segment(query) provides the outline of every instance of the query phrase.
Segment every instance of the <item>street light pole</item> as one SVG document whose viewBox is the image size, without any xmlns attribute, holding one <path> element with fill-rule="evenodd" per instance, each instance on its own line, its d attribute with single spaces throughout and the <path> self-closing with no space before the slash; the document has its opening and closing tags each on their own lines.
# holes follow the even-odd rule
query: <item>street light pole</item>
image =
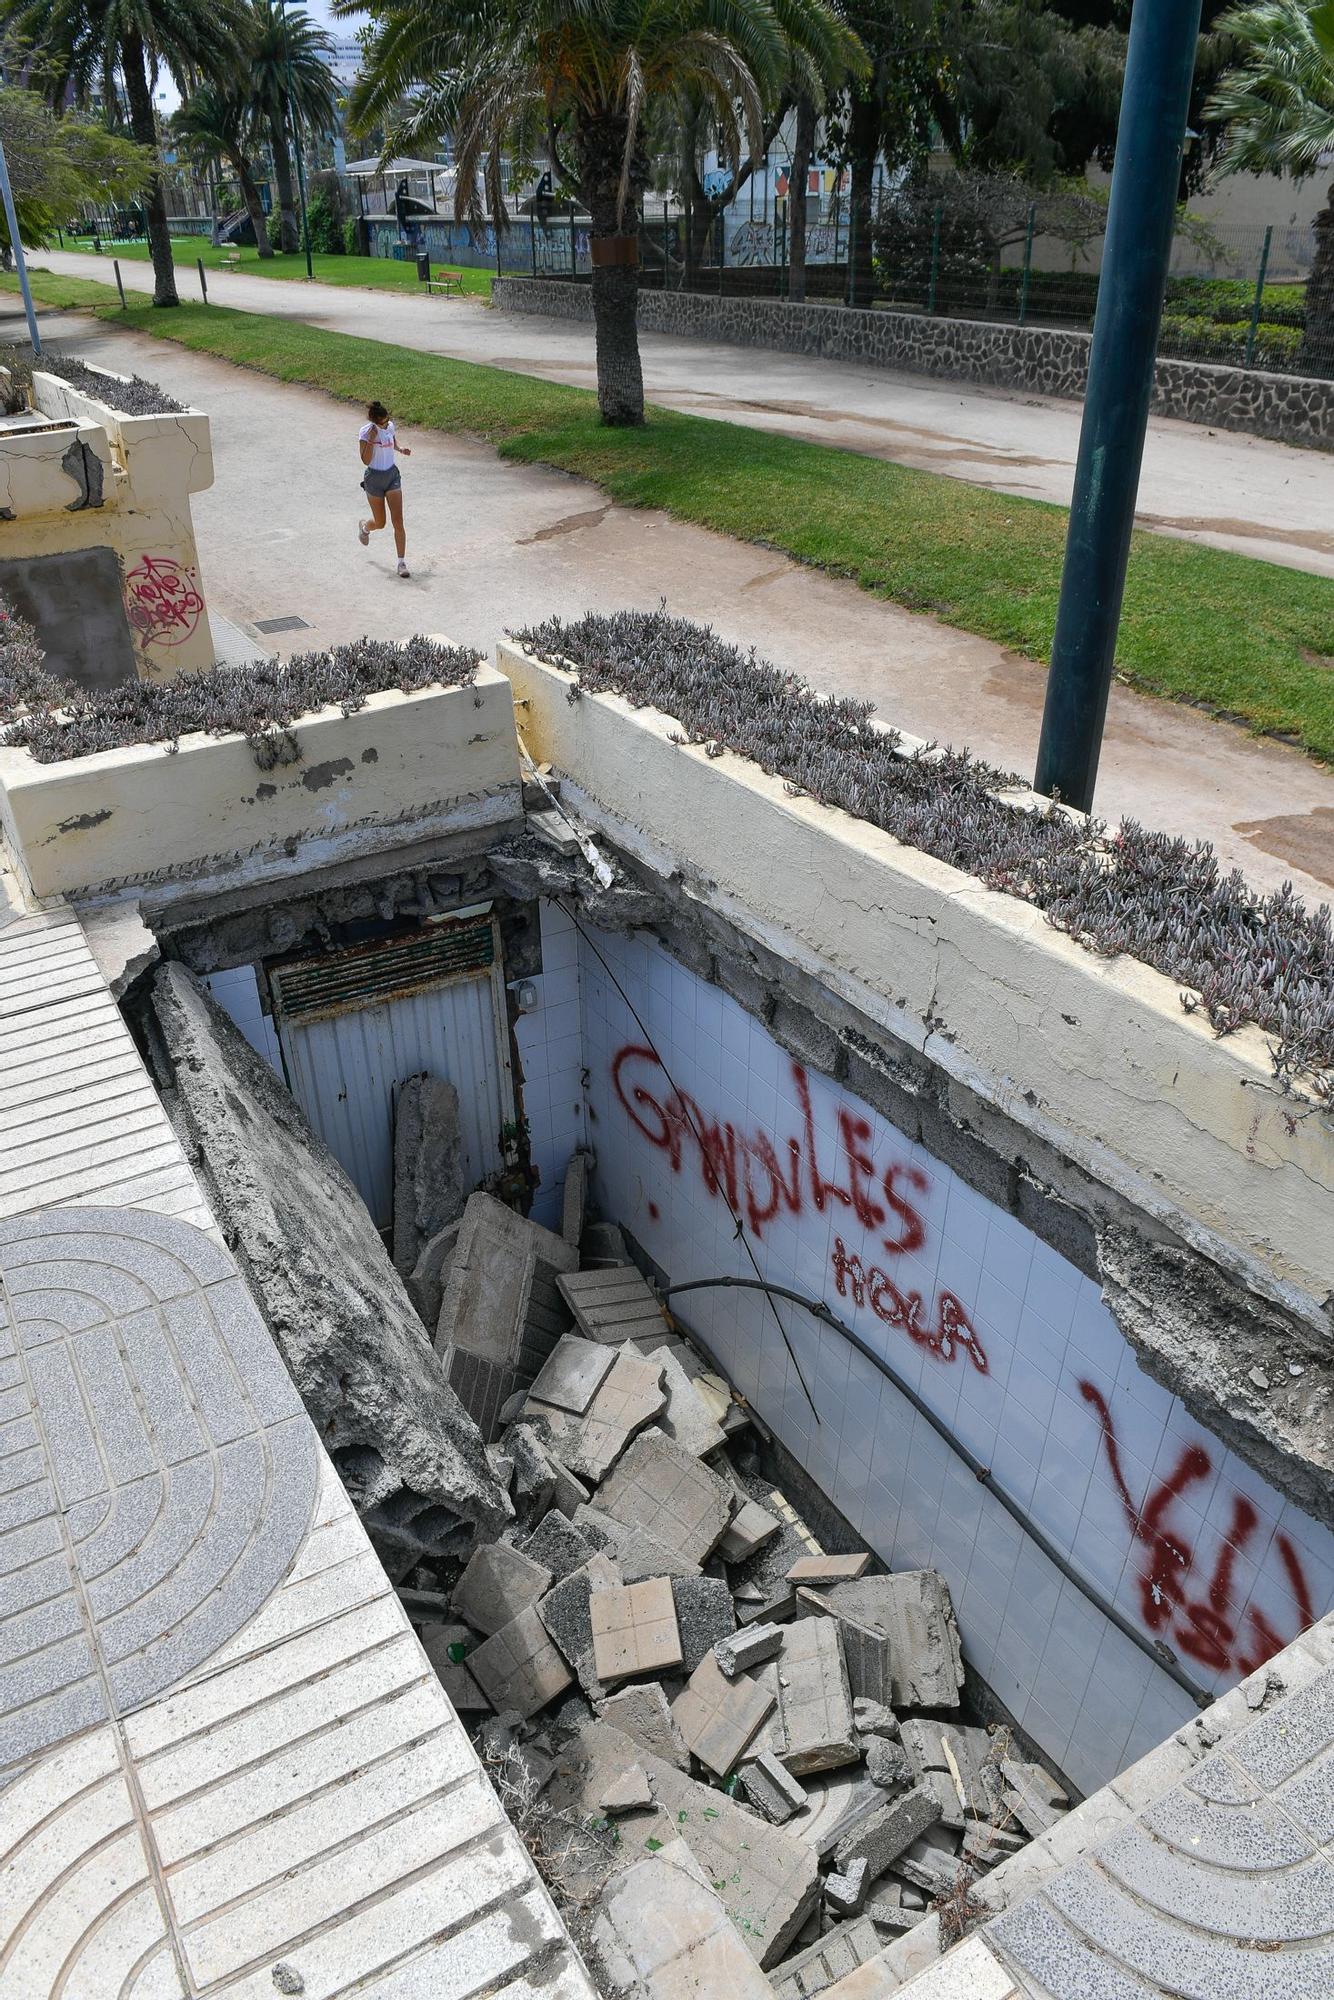
<svg viewBox="0 0 1334 2000">
<path fill-rule="evenodd" d="M 1201 0 L 1134 0 L 1106 234 L 1062 581 L 1034 787 L 1084 811 L 1091 809 L 1114 658 L 1173 234 L 1183 143 L 1201 14 Z"/>
<path fill-rule="evenodd" d="M 0 144 L 0 190 L 23 301 L 34 357 L 41 358 L 42 349 L 31 292 L 7 163 L 2 141 Z"/>
<path fill-rule="evenodd" d="M 306 267 L 308 280 L 313 280 L 313 265 L 309 229 L 303 161 L 300 142 L 296 103 L 293 84 L 290 47 L 287 24 L 286 0 L 279 0 L 287 84 L 287 103 L 294 151 Z"/>
</svg>

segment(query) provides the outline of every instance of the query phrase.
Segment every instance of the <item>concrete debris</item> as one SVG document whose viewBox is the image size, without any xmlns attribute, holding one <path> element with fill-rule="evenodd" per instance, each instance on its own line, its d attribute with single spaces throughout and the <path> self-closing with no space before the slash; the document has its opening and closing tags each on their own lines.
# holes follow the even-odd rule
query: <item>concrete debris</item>
<svg viewBox="0 0 1334 2000">
<path fill-rule="evenodd" d="M 915 1839 L 938 1821 L 939 1811 L 935 1797 L 920 1786 L 902 1796 L 886 1803 L 865 1817 L 839 1844 L 834 1853 L 838 1868 L 845 1873 L 854 1861 L 864 1858 L 868 1861 L 872 1878 L 881 1875 L 893 1865 Z"/>
<path fill-rule="evenodd" d="M 912 1785 L 919 1774 L 903 1745 L 895 1740 L 872 1736 L 865 1744 L 865 1758 L 867 1774 L 873 1783 L 884 1790 L 905 1789 Z"/>
<path fill-rule="evenodd" d="M 760 1621 L 771 1622 L 788 1622 L 794 1618 L 798 1609 L 797 1593 L 790 1587 L 786 1587 L 776 1594 L 764 1596 L 757 1600 L 746 1599 L 738 1603 L 738 1622 L 744 1624 Z"/>
<path fill-rule="evenodd" d="M 731 1514 L 729 1489 L 724 1481 L 656 1429 L 636 1437 L 599 1494 L 600 1509 L 630 1526 L 645 1528 L 677 1555 L 701 1564 L 718 1544 Z"/>
<path fill-rule="evenodd" d="M 784 1633 L 782 1626 L 770 1623 L 749 1625 L 739 1633 L 720 1639 L 714 1646 L 715 1655 L 724 1674 L 730 1679 L 775 1659 L 783 1645 Z"/>
<path fill-rule="evenodd" d="M 573 1676 L 534 1606 L 530 1606 L 469 1655 L 469 1668 L 498 1714 L 513 1709 L 525 1721 L 555 1699 L 572 1684 Z"/>
<path fill-rule="evenodd" d="M 723 1902 L 683 1840 L 676 1840 L 610 1879 L 592 1925 L 591 1951 L 609 1991 L 622 2000 L 699 2000 L 699 1996 L 727 1996 L 727 2000 L 771 2000 L 771 1986 L 745 1945 Z"/>
<path fill-rule="evenodd" d="M 864 1916 L 849 1922 L 840 1924 L 800 1953 L 779 1965 L 771 1976 L 770 1985 L 774 2000 L 812 2000 L 877 1956 L 881 1948 L 881 1940 L 869 1918 Z"/>
<path fill-rule="evenodd" d="M 689 1752 L 672 1717 L 668 1700 L 660 1685 L 654 1682 L 626 1688 L 600 1702 L 597 1709 L 599 1718 L 620 1731 L 654 1755 L 672 1763 L 683 1771 L 689 1771 Z"/>
<path fill-rule="evenodd" d="M 582 1334 L 589 1339 L 618 1346 L 622 1341 L 657 1334 L 660 1338 L 668 1329 L 661 1304 L 637 1269 L 628 1265 L 622 1268 L 589 1270 L 562 1276 L 557 1285 Z"/>
<path fill-rule="evenodd" d="M 746 1676 L 730 1682 L 723 1676 L 714 1657 L 709 1652 L 691 1676 L 686 1688 L 672 1705 L 672 1718 L 693 1756 L 720 1779 L 728 1777 L 773 1709 L 773 1697 L 766 1689 Z"/>
<path fill-rule="evenodd" d="M 682 1644 L 682 1663 L 686 1674 L 693 1673 L 708 1652 L 715 1650 L 718 1643 L 730 1639 L 735 1630 L 735 1617 L 730 1589 L 723 1579 L 702 1575 L 697 1577 L 673 1579 L 672 1587 Z"/>
<path fill-rule="evenodd" d="M 487 1462 L 478 1428 L 452 1392 L 413 1306 L 356 1189 L 309 1125 L 277 1076 L 183 966 L 168 962 L 153 972 L 143 1023 L 153 1071 L 169 1114 L 313 1421 L 392 1576 L 399 1579 L 425 1555 L 438 1552 L 451 1519 L 495 1536 L 512 1516 L 510 1502 Z"/>
<path fill-rule="evenodd" d="M 425 1244 L 410 1275 L 405 1279 L 405 1286 L 420 1317 L 434 1340 L 438 1337 L 440 1312 L 461 1225 L 459 1220 L 446 1226 Z"/>
<path fill-rule="evenodd" d="M 1007 1756 L 1001 1764 L 1004 1786 L 1003 1798 L 1006 1811 L 1033 1837 L 1039 1837 L 1056 1822 L 1067 1802 L 1066 1797 L 1042 1767 Z"/>
<path fill-rule="evenodd" d="M 587 1202 L 588 1178 L 591 1164 L 590 1155 L 584 1150 L 576 1149 L 568 1161 L 562 1191 L 562 1216 L 561 1235 L 566 1244 L 578 1251 L 583 1234 Z"/>
<path fill-rule="evenodd" d="M 564 1335 L 536 1377 L 529 1392 L 530 1400 L 582 1415 L 587 1410 L 617 1358 L 615 1350 L 587 1341 L 576 1335 Z"/>
<path fill-rule="evenodd" d="M 557 1468 L 536 1431 L 530 1426 L 518 1424 L 507 1429 L 504 1438 L 504 1454 L 511 1462 L 513 1468 L 510 1490 L 516 1514 L 521 1522 L 531 1526 L 540 1521 L 553 1504 L 557 1488 Z"/>
<path fill-rule="evenodd" d="M 604 1221 L 586 1224 L 581 1241 L 581 1264 L 584 1271 L 594 1273 L 603 1270 L 629 1267 L 632 1263 L 624 1233 L 618 1225 Z"/>
<path fill-rule="evenodd" d="M 906 1907 L 901 1900 L 900 1885 L 885 1879 L 876 1885 L 864 1908 L 864 1919 L 874 1924 L 879 1935 L 891 1938 L 901 1935 L 921 1920 L 923 1912 Z"/>
<path fill-rule="evenodd" d="M 489 1441 L 499 1432 L 501 1407 L 516 1388 L 531 1381 L 569 1324 L 555 1287 L 556 1276 L 574 1269 L 578 1256 L 559 1236 L 524 1218 L 491 1195 L 478 1192 L 467 1201 L 443 1297 L 436 1343 L 452 1386 Z"/>
<path fill-rule="evenodd" d="M 423 1649 L 454 1708 L 459 1712 L 478 1711 L 489 1712 L 491 1705 L 466 1664 L 467 1656 L 477 1643 L 475 1636 L 466 1625 L 459 1624 L 426 1625 L 420 1633 Z"/>
<path fill-rule="evenodd" d="M 983 1729 L 906 1717 L 901 1725 L 902 1741 L 919 1775 L 937 1774 L 945 1777 L 961 1812 L 979 1820 L 989 1818 L 999 1805 L 1002 1791 L 1002 1771 L 995 1754 L 995 1740 Z"/>
<path fill-rule="evenodd" d="M 511 1456 L 502 1452 L 494 1445 L 487 1445 L 486 1455 L 492 1470 L 501 1486 L 508 1492 L 513 1483 L 514 1473 L 514 1462 Z"/>
<path fill-rule="evenodd" d="M 895 1708 L 957 1708 L 964 1678 L 960 1642 L 948 1586 L 937 1571 L 912 1571 L 873 1576 L 829 1586 L 824 1594 L 835 1614 L 882 1633 L 888 1640 L 891 1665 L 891 1687 L 884 1699 Z"/>
<path fill-rule="evenodd" d="M 527 1420 L 541 1419 L 547 1427 L 555 1451 L 575 1474 L 598 1485 L 618 1462 L 632 1438 L 654 1420 L 665 1407 L 666 1393 L 661 1384 L 661 1368 L 626 1349 L 614 1353 L 612 1364 L 583 1416 L 529 1396 L 524 1408 Z"/>
<path fill-rule="evenodd" d="M 958 1854 L 953 1842 L 941 1834 L 938 1828 L 931 1828 L 925 1838 L 917 1839 L 898 1855 L 893 1864 L 895 1872 L 930 1898 L 949 1894 L 956 1885 L 959 1869 Z"/>
<path fill-rule="evenodd" d="M 393 1160 L 393 1262 L 405 1279 L 413 1274 L 427 1245 L 462 1215 L 464 1200 L 463 1173 L 463 1142 L 457 1089 L 445 1079 L 424 1073 L 409 1078 L 399 1086 L 394 1121 Z"/>
<path fill-rule="evenodd" d="M 670 1347 L 661 1345 L 646 1356 L 650 1363 L 661 1367 L 663 1384 L 668 1401 L 658 1423 L 664 1433 L 683 1449 L 698 1457 L 704 1457 L 722 1447 L 726 1441 L 724 1432 L 709 1413 L 685 1370 Z"/>
<path fill-rule="evenodd" d="M 594 1592 L 609 1591 L 621 1586 L 622 1578 L 616 1566 L 600 1552 L 546 1593 L 537 1606 L 539 1619 L 578 1678 L 582 1692 L 590 1702 L 600 1701 L 606 1692 L 598 1677 L 594 1654 L 591 1602 Z"/>
<path fill-rule="evenodd" d="M 787 1580 L 795 1584 L 826 1584 L 857 1579 L 864 1575 L 871 1562 L 870 1552 L 860 1552 L 853 1554 L 824 1554 L 801 1557 L 790 1566 L 786 1573 Z"/>
<path fill-rule="evenodd" d="M 553 1504 L 536 1529 L 516 1545 L 526 1557 L 544 1566 L 555 1581 L 564 1578 L 583 1566 L 597 1550 L 598 1545 L 582 1534 Z"/>
<path fill-rule="evenodd" d="M 612 1781 L 601 1794 L 599 1805 L 602 1812 L 613 1817 L 626 1813 L 649 1809 L 654 1803 L 649 1779 L 639 1764 L 635 1763 L 624 1773 Z"/>
<path fill-rule="evenodd" d="M 887 1705 L 892 1689 L 892 1670 L 889 1638 L 886 1632 L 853 1616 L 847 1609 L 841 1609 L 832 1594 L 807 1585 L 797 1587 L 797 1615 L 802 1616 L 816 1615 L 834 1619 L 839 1625 L 850 1686 L 855 1699 L 867 1700 L 881 1706 Z"/>
<path fill-rule="evenodd" d="M 109 988 L 112 998 L 119 1002 L 140 977 L 158 961 L 161 952 L 155 934 L 143 921 L 140 903 L 131 901 L 97 905 L 86 905 L 79 911 L 79 922 L 93 957 Z"/>
<path fill-rule="evenodd" d="M 733 1516 L 719 1545 L 719 1553 L 725 1562 L 736 1564 L 745 1562 L 781 1531 L 779 1520 L 756 1502 L 747 1499 Z"/>
<path fill-rule="evenodd" d="M 594 1663 L 598 1679 L 605 1684 L 679 1667 L 682 1663 L 682 1645 L 670 1579 L 656 1578 L 595 1592 L 589 1602 Z"/>
<path fill-rule="evenodd" d="M 863 1906 L 870 1881 L 869 1863 L 865 1857 L 859 1857 L 843 1872 L 833 1872 L 826 1877 L 824 1887 L 825 1904 L 837 1917 L 849 1917 L 857 1915 Z"/>
<path fill-rule="evenodd" d="M 785 1628 L 778 1668 L 779 1709 L 784 1745 L 779 1757 L 787 1769 L 797 1775 L 828 1770 L 859 1761 L 861 1753 L 853 1723 L 852 1704 L 838 1623 L 830 1618 L 813 1617 L 800 1620 Z"/>
<path fill-rule="evenodd" d="M 568 1519 L 573 1520 L 578 1508 L 587 1504 L 591 1497 L 592 1489 L 569 1470 L 555 1453 L 549 1454 L 555 1477 L 552 1506 Z"/>
<path fill-rule="evenodd" d="M 701 1566 L 677 1555 L 645 1529 L 628 1525 L 590 1505 L 582 1505 L 575 1512 L 573 1525 L 613 1556 L 626 1581 L 636 1581 L 652 1575 L 699 1576 Z"/>
<path fill-rule="evenodd" d="M 772 1824 L 784 1824 L 805 1808 L 808 1802 L 808 1795 L 797 1779 L 789 1774 L 771 1751 L 767 1750 L 743 1765 L 739 1779 L 741 1791 L 760 1814 Z"/>
<path fill-rule="evenodd" d="M 900 1732 L 899 1720 L 890 1708 L 881 1702 L 861 1697 L 854 1697 L 854 1722 L 860 1734 L 896 1738 Z"/>
<path fill-rule="evenodd" d="M 453 1607 L 457 1615 L 478 1631 L 491 1636 L 537 1602 L 553 1583 L 549 1569 L 503 1541 L 484 1545 L 473 1554 L 453 1594 Z"/>
</svg>

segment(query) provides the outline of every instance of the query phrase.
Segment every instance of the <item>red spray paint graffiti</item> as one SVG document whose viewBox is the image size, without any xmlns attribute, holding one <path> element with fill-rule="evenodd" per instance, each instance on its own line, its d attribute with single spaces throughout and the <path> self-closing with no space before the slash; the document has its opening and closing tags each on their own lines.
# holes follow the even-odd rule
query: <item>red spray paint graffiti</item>
<svg viewBox="0 0 1334 2000">
<path fill-rule="evenodd" d="M 1251 1673 L 1287 1643 L 1253 1603 L 1241 1620 L 1234 1602 L 1236 1561 L 1259 1526 L 1259 1512 L 1245 1494 L 1233 1493 L 1231 1515 L 1213 1571 L 1201 1593 L 1189 1594 L 1196 1550 L 1168 1518 L 1174 1503 L 1213 1473 L 1212 1459 L 1201 1444 L 1184 1444 L 1172 1470 L 1151 1488 L 1142 1508 L 1136 1508 L 1125 1477 L 1119 1441 L 1108 1403 L 1092 1382 L 1079 1380 L 1080 1393 L 1098 1417 L 1113 1482 L 1134 1541 L 1144 1545 L 1146 1563 L 1139 1576 L 1140 1614 L 1149 1632 L 1166 1634 L 1182 1653 L 1212 1669 Z M 1311 1590 L 1294 1543 L 1281 1531 L 1274 1536 L 1273 1546 L 1302 1631 L 1316 1619 Z"/>
<path fill-rule="evenodd" d="M 125 596 L 128 621 L 141 646 L 158 645 L 173 647 L 186 642 L 196 630 L 204 608 L 203 598 L 196 587 L 196 572 L 171 558 L 144 555 L 125 576 Z"/>
<path fill-rule="evenodd" d="M 832 1176 L 821 1165 L 808 1076 L 802 1064 L 792 1063 L 792 1074 L 803 1130 L 777 1142 L 763 1130 L 743 1131 L 703 1110 L 691 1096 L 671 1086 L 656 1054 L 648 1046 L 622 1046 L 610 1065 L 614 1090 L 636 1129 L 667 1157 L 675 1174 L 693 1157 L 709 1194 L 722 1195 L 758 1239 L 779 1214 L 801 1215 L 809 1204 L 818 1212 L 846 1210 L 868 1231 L 878 1231 L 884 1254 L 891 1257 L 915 1251 L 926 1242 L 926 1223 L 905 1189 L 925 1195 L 930 1185 L 920 1167 L 897 1160 L 878 1168 L 871 1157 L 871 1123 L 844 1105 L 838 1109 L 839 1157 Z M 987 1370 L 986 1357 L 962 1303 L 949 1291 L 939 1294 L 934 1329 L 924 1325 L 922 1294 L 901 1292 L 882 1269 L 850 1255 L 838 1237 L 831 1261 L 839 1294 L 871 1309 L 884 1324 L 899 1327 L 940 1361 L 951 1362 L 964 1353 L 981 1373 Z"/>
</svg>

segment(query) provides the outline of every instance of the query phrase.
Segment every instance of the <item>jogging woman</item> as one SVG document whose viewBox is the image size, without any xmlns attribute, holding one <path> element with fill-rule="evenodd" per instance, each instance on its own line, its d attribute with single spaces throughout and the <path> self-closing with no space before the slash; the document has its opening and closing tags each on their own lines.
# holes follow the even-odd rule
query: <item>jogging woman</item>
<svg viewBox="0 0 1334 2000">
<path fill-rule="evenodd" d="M 404 578 L 411 576 L 405 558 L 406 545 L 400 473 L 396 461 L 396 454 L 411 455 L 410 449 L 398 443 L 394 424 L 384 404 L 376 400 L 368 405 L 368 420 L 359 433 L 360 458 L 365 469 L 361 483 L 369 503 L 372 518 L 358 522 L 358 537 L 363 546 L 368 545 L 370 533 L 386 525 L 386 507 L 393 527 L 397 558 L 397 574 Z"/>
</svg>

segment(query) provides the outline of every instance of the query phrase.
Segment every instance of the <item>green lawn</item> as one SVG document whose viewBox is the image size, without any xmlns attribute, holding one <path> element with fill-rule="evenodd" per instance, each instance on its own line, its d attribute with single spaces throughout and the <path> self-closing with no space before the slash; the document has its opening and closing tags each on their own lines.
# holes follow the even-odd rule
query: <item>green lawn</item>
<svg viewBox="0 0 1334 2000">
<path fill-rule="evenodd" d="M 311 259 L 317 283 L 412 291 L 421 290 L 414 263 L 384 258 L 314 254 Z M 206 271 L 223 266 L 227 250 L 211 245 L 208 236 L 173 238 L 174 258 L 181 290 L 199 287 L 195 261 L 202 258 Z M 254 247 L 241 247 L 239 268 L 247 275 L 306 280 L 305 253 L 261 259 Z M 104 243 L 103 254 L 108 264 L 108 283 L 114 282 L 109 267 L 113 258 L 125 261 L 148 261 L 148 248 L 145 242 Z M 465 293 L 489 299 L 494 271 L 466 268 L 462 274 Z M 92 253 L 92 239 L 65 236 L 65 248 Z"/>
<path fill-rule="evenodd" d="M 676 517 L 773 549 L 855 581 L 869 591 L 1045 662 L 1053 631 L 1067 516 L 1058 506 L 1011 497 L 862 455 L 656 408 L 642 432 L 600 428 L 590 392 L 274 318 L 194 305 L 164 314 L 144 304 L 123 314 L 103 296 L 102 312 L 121 324 L 354 403 L 378 394 L 402 424 L 484 437 L 504 458 L 553 466 L 590 480 L 621 505 L 664 508 Z M 1141 689 L 1238 717 L 1254 728 L 1289 735 L 1325 761 L 1334 762 L 1334 581 L 1155 534 L 1136 533 L 1116 657 L 1120 676 Z M 87 284 L 70 300 L 71 282 L 36 273 L 33 283 L 50 303 L 91 303 Z"/>
</svg>

